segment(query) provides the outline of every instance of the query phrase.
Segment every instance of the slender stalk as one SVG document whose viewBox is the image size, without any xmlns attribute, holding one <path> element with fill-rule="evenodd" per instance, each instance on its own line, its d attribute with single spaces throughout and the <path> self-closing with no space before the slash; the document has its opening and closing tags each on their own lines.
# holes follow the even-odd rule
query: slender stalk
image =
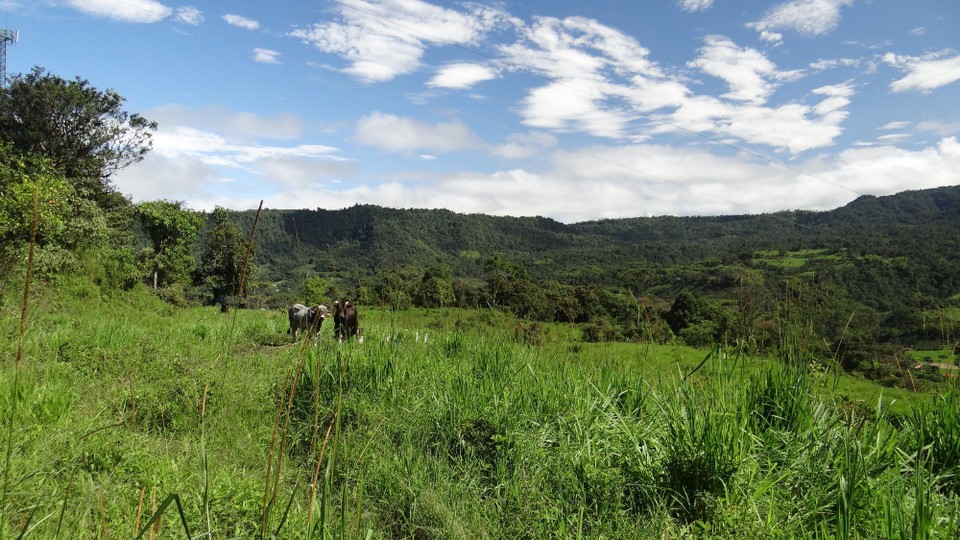
<svg viewBox="0 0 960 540">
<path fill-rule="evenodd" d="M 206 405 L 209 388 L 209 385 L 205 385 L 201 405 L 201 460 L 203 476 L 203 503 L 206 520 L 207 530 L 207 536 L 211 538 L 213 537 L 211 516 L 210 513 L 209 487 L 209 476 L 206 446 L 206 435 L 205 412 Z"/>
<path fill-rule="evenodd" d="M 274 451 L 276 447 L 277 438 L 283 409 L 283 400 L 277 402 L 277 406 L 270 447 L 268 451 L 266 472 L 265 477 L 265 487 L 260 524 L 259 538 L 265 538 L 267 527 L 271 483 Z M 290 374 L 288 373 L 283 386 L 284 395 L 290 381 Z"/>
<path fill-rule="evenodd" d="M 23 298 L 21 306 L 19 332 L 15 366 L 12 396 L 6 432 L 7 438 L 5 452 L 2 488 L 2 496 L 0 496 L 0 540 L 2 540 L 4 534 L 2 525 L 5 521 L 5 512 L 9 490 L 9 477 L 11 464 L 13 432 L 18 405 L 20 369 L 23 356 L 23 344 L 26 327 L 26 323 L 33 264 L 38 216 L 39 194 L 39 185 L 35 185 L 34 192 L 34 201 L 31 220 L 31 229 L 24 288 Z"/>
</svg>

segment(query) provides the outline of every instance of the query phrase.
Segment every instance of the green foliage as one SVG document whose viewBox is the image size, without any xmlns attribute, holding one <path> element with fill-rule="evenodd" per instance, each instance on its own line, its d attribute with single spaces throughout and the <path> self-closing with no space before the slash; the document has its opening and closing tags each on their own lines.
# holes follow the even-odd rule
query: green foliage
<svg viewBox="0 0 960 540">
<path fill-rule="evenodd" d="M 333 299 L 339 299 L 341 295 L 338 289 L 330 280 L 318 276 L 314 276 L 307 279 L 303 287 L 304 292 L 302 301 L 307 305 L 314 306 L 321 304 L 331 304 Z"/>
<path fill-rule="evenodd" d="M 415 288 L 413 294 L 413 300 L 418 306 L 425 307 L 443 307 L 451 305 L 455 302 L 454 292 L 452 282 L 452 274 L 450 268 L 445 266 L 437 266 L 426 269 L 420 282 Z"/>
<path fill-rule="evenodd" d="M 137 218 L 142 228 L 150 239 L 152 250 L 146 253 L 147 262 L 157 279 L 157 286 L 166 287 L 174 284 L 187 282 L 195 263 L 190 250 L 203 221 L 203 216 L 196 212 L 183 208 L 183 203 L 160 200 L 137 204 Z"/>
<path fill-rule="evenodd" d="M 246 252 L 246 244 L 239 228 L 229 220 L 228 212 L 221 207 L 216 207 L 212 214 L 213 222 L 212 227 L 205 240 L 199 266 L 196 270 L 194 278 L 195 283 L 210 291 L 215 300 L 237 295 Z"/>
</svg>

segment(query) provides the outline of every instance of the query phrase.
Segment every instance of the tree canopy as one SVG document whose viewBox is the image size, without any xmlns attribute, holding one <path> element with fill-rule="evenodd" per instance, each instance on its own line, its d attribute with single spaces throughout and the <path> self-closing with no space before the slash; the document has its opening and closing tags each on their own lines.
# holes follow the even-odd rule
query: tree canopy
<svg viewBox="0 0 960 540">
<path fill-rule="evenodd" d="M 66 80 L 36 66 L 31 72 L 12 76 L 8 86 L 0 91 L 0 139 L 7 141 L 22 155 L 43 155 L 54 169 L 73 181 L 81 196 L 101 200 L 112 190 L 108 179 L 113 173 L 143 159 L 152 147 L 152 134 L 158 125 L 137 114 L 123 110 L 124 98 L 114 90 L 99 90 L 83 79 Z"/>
</svg>

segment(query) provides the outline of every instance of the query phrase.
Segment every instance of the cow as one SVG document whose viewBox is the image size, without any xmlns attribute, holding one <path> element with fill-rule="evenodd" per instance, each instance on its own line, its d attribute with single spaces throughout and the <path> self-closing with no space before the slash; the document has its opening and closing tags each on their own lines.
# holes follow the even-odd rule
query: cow
<svg viewBox="0 0 960 540">
<path fill-rule="evenodd" d="M 288 313 L 290 326 L 287 332 L 292 334 L 292 340 L 296 343 L 298 330 L 306 330 L 308 334 L 319 335 L 322 323 L 329 314 L 329 309 L 323 305 L 319 305 L 315 307 L 308 307 L 302 304 L 297 303 L 289 308 Z"/>
<path fill-rule="evenodd" d="M 358 341 L 363 341 L 359 331 L 357 311 L 356 308 L 351 302 L 347 301 L 336 300 L 334 303 L 334 335 L 338 341 L 348 340 L 354 337 L 358 337 Z"/>
</svg>

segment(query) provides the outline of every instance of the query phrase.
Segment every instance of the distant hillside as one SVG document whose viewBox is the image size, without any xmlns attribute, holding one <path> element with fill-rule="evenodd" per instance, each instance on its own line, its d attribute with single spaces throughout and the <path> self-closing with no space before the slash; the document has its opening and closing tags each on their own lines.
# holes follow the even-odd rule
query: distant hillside
<svg viewBox="0 0 960 540">
<path fill-rule="evenodd" d="M 960 249 L 960 185 L 880 197 L 864 196 L 837 210 L 822 212 L 799 211 L 770 214 L 703 217 L 661 217 L 612 219 L 567 225 L 544 217 L 499 217 L 475 214 L 459 214 L 446 210 L 392 209 L 364 204 L 341 210 L 264 210 L 256 234 L 256 262 L 274 279 L 281 279 L 295 268 L 307 266 L 318 272 L 347 278 L 406 267 L 449 266 L 456 276 L 479 277 L 482 261 L 492 255 L 502 255 L 526 266 L 534 277 L 580 279 L 585 277 L 601 278 L 617 267 L 638 263 L 665 265 L 686 264 L 713 258 L 728 259 L 742 258 L 757 250 L 844 249 L 854 253 L 930 258 L 934 254 L 953 259 Z M 245 231 L 250 229 L 256 212 L 248 211 L 235 214 L 236 221 Z"/>
</svg>

